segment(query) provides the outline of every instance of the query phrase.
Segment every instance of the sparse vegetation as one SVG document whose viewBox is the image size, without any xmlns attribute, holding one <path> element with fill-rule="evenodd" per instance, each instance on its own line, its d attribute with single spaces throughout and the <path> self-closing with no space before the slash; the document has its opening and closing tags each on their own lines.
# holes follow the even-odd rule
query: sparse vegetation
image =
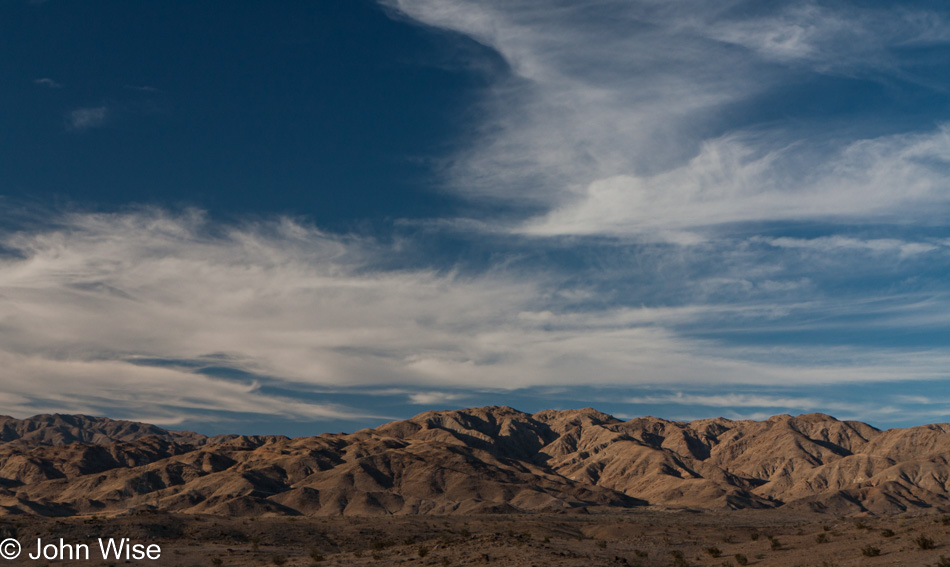
<svg viewBox="0 0 950 567">
<path fill-rule="evenodd" d="M 673 567 L 689 567 L 689 562 L 685 558 L 682 552 L 678 550 L 671 551 L 671 555 L 673 558 Z"/>
<path fill-rule="evenodd" d="M 306 567 L 358 564 L 370 567 L 417 563 L 418 567 L 486 566 L 607 565 L 622 567 L 678 567 L 704 565 L 708 567 L 831 567 L 835 565 L 876 564 L 950 567 L 950 554 L 944 550 L 942 515 L 921 516 L 917 510 L 903 520 L 906 526 L 898 529 L 896 516 L 865 519 L 873 528 L 869 531 L 855 531 L 853 518 L 835 523 L 825 515 L 810 515 L 796 510 L 790 515 L 762 511 L 752 529 L 749 516 L 712 512 L 672 515 L 645 511 L 635 515 L 626 511 L 591 514 L 509 515 L 413 518 L 300 518 L 295 524 L 274 516 L 259 516 L 252 529 L 241 525 L 247 518 L 206 518 L 201 525 L 173 516 L 152 516 L 137 528 L 137 517 L 104 518 L 96 531 L 149 530 L 145 533 L 166 534 L 163 524 L 180 525 L 183 545 L 170 548 L 168 554 L 174 565 L 216 567 L 237 566 Z M 27 520 L 21 534 L 45 534 L 52 524 L 60 534 L 75 534 L 91 528 L 81 523 L 87 518 L 47 520 L 36 518 Z M 250 539 L 256 534 L 260 539 L 260 552 L 252 555 Z M 247 539 L 238 544 L 235 539 L 236 528 L 244 529 Z M 745 537 L 754 531 L 761 536 L 756 543 Z M 735 537 L 732 544 L 723 543 L 731 533 Z M 463 522 L 470 535 L 462 538 Z M 577 542 L 576 535 L 583 533 L 587 536 Z M 516 537 L 507 537 L 511 526 Z M 833 528 L 825 532 L 823 522 Z M 416 541 L 409 547 L 403 541 Z"/>
<path fill-rule="evenodd" d="M 919 534 L 913 541 L 921 550 L 928 550 L 933 549 L 936 547 L 935 543 L 933 539 L 923 534 Z"/>
</svg>

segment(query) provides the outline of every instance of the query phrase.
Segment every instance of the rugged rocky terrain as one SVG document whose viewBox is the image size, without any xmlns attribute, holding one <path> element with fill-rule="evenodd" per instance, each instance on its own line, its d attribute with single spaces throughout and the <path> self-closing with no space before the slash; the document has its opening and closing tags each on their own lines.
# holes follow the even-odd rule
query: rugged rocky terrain
<svg viewBox="0 0 950 567">
<path fill-rule="evenodd" d="M 423 413 L 414 418 L 348 434 L 328 434 L 290 439 L 282 436 L 204 436 L 187 432 L 172 432 L 150 425 L 83 416 L 48 415 L 22 420 L 0 417 L 0 513 L 57 516 L 134 512 L 152 509 L 180 513 L 258 516 L 263 514 L 321 516 L 356 515 L 476 514 L 506 512 L 572 513 L 614 508 L 656 507 L 698 509 L 777 508 L 799 512 L 862 513 L 936 512 L 950 509 L 950 424 L 881 431 L 861 422 L 841 421 L 826 415 L 776 416 L 764 421 L 705 420 L 678 422 L 646 417 L 623 421 L 592 409 L 523 413 L 505 406 Z"/>
</svg>

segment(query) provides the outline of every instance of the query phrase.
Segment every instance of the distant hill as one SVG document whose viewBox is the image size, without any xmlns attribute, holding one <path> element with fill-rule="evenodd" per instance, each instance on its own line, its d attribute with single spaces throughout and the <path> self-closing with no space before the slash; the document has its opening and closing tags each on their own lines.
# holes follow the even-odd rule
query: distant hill
<svg viewBox="0 0 950 567">
<path fill-rule="evenodd" d="M 6 416 L 0 416 L 0 443 L 20 440 L 38 444 L 60 445 L 78 442 L 100 445 L 120 441 L 130 441 L 146 436 L 152 436 L 168 440 L 195 441 L 202 440 L 205 436 L 189 432 L 172 432 L 150 424 L 81 415 L 44 414 L 21 420 Z"/>
<path fill-rule="evenodd" d="M 151 508 L 190 513 L 241 515 L 275 514 L 317 515 L 458 514 L 520 512 L 583 512 L 597 507 L 653 507 L 723 509 L 786 507 L 839 514 L 950 510 L 950 424 L 881 431 L 861 422 L 838 420 L 825 414 L 779 415 L 764 421 L 734 421 L 723 418 L 678 422 L 643 416 L 625 422 L 593 409 L 525 413 L 506 407 L 487 407 L 430 413 L 349 434 L 328 434 L 290 439 L 282 436 L 204 436 L 187 432 L 173 432 L 152 425 L 84 416 L 47 415 L 21 420 L 0 416 L 0 514 L 66 515 L 125 512 Z"/>
</svg>

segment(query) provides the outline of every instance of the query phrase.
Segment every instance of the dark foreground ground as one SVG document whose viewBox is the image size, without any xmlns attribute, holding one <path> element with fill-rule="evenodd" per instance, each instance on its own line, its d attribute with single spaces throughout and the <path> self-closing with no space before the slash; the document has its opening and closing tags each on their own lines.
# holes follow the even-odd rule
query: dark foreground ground
<svg viewBox="0 0 950 567">
<path fill-rule="evenodd" d="M 568 515 L 519 515 L 452 517 L 323 518 L 284 517 L 226 518 L 209 516 L 185 516 L 148 512 L 116 517 L 45 519 L 21 516 L 0 518 L 0 536 L 14 537 L 23 544 L 23 552 L 16 560 L 0 560 L 0 565 L 142 565 L 196 567 L 235 566 L 443 565 L 530 566 L 737 566 L 925 566 L 950 567 L 950 518 L 942 515 L 841 518 L 824 515 L 791 515 L 778 510 L 722 513 L 644 510 Z M 129 537 L 132 543 L 161 545 L 161 557 L 156 560 L 102 560 L 96 539 Z M 29 559 L 26 555 L 35 553 L 37 537 L 48 543 L 89 543 L 91 560 Z"/>
</svg>

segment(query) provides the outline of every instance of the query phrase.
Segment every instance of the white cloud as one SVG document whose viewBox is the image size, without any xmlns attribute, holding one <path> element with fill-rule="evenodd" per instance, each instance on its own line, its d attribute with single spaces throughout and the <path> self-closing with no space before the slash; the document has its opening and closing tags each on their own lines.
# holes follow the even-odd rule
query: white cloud
<svg viewBox="0 0 950 567">
<path fill-rule="evenodd" d="M 844 250 L 860 250 L 878 253 L 896 252 L 903 257 L 908 257 L 932 252 L 943 248 L 939 243 L 915 242 L 909 242 L 897 239 L 860 239 L 835 235 L 835 236 L 808 239 L 784 237 L 768 239 L 757 238 L 752 240 L 763 241 L 774 247 L 816 250 L 822 252 L 834 252 Z"/>
<path fill-rule="evenodd" d="M 152 210 L 121 214 L 75 214 L 50 218 L 53 227 L 5 234 L 0 247 L 13 253 L 0 258 L 0 387 L 9 397 L 0 400 L 0 410 L 20 415 L 32 407 L 68 412 L 117 405 L 154 416 L 161 407 L 169 419 L 221 411 L 284 414 L 298 419 L 360 415 L 360 411 L 274 396 L 255 384 L 204 376 L 185 364 L 148 365 L 146 360 L 197 361 L 251 373 L 292 389 L 364 387 L 404 393 L 413 404 L 456 402 L 473 389 L 508 389 L 539 386 L 650 384 L 814 384 L 945 377 L 950 355 L 943 349 L 922 350 L 814 347 L 788 348 L 741 346 L 683 337 L 677 330 L 728 321 L 741 327 L 774 322 L 797 309 L 827 314 L 828 304 L 698 303 L 676 307 L 584 307 L 592 296 L 563 288 L 552 273 L 496 268 L 475 276 L 424 269 L 380 270 L 376 266 L 400 252 L 364 238 L 331 235 L 286 219 L 236 225 L 215 225 L 196 212 L 177 214 Z M 868 314 L 867 304 L 835 304 L 834 308 Z"/>
<path fill-rule="evenodd" d="M 445 392 L 431 391 L 429 392 L 422 392 L 410 394 L 409 397 L 410 403 L 416 405 L 439 405 L 454 404 L 469 397 L 465 394 L 451 393 Z"/>
<path fill-rule="evenodd" d="M 812 66 L 820 72 L 851 75 L 875 67 L 893 68 L 898 64 L 892 52 L 894 48 L 945 42 L 950 41 L 950 28 L 942 14 L 928 11 L 864 7 L 860 9 L 844 6 L 822 6 L 812 1 L 779 8 L 778 12 L 727 21 L 705 21 L 694 24 L 698 32 L 720 41 L 745 47 L 763 58 L 788 63 L 799 63 Z"/>
<path fill-rule="evenodd" d="M 705 406 L 721 408 L 744 408 L 748 407 L 767 408 L 793 408 L 805 410 L 820 408 L 853 410 L 855 406 L 816 398 L 792 396 L 779 396 L 759 394 L 740 394 L 736 393 L 722 394 L 702 394 L 677 392 L 669 394 L 630 397 L 625 399 L 625 403 L 638 404 L 672 404 Z"/>
<path fill-rule="evenodd" d="M 33 83 L 51 88 L 58 89 L 63 87 L 63 85 L 54 80 L 50 78 L 40 78 L 33 81 L 35 82 Z"/>
<path fill-rule="evenodd" d="M 828 121 L 805 116 L 788 123 L 730 125 L 727 118 L 741 103 L 752 107 L 794 105 L 782 87 L 804 81 L 814 73 L 914 81 L 921 62 L 901 59 L 897 51 L 913 45 L 950 42 L 950 26 L 941 15 L 908 7 L 871 9 L 853 6 L 824 7 L 818 4 L 772 4 L 750 11 L 736 2 L 698 2 L 606 1 L 593 4 L 554 0 L 542 4 L 517 0 L 388 0 L 384 3 L 423 24 L 460 32 L 496 50 L 509 63 L 513 77 L 500 78 L 479 109 L 484 121 L 473 129 L 469 147 L 444 166 L 448 185 L 470 198 L 529 204 L 544 212 L 510 230 L 538 236 L 575 235 L 633 236 L 686 244 L 705 242 L 704 228 L 727 223 L 798 220 L 848 222 L 871 219 L 902 222 L 919 215 L 944 219 L 947 208 L 948 130 L 860 138 L 853 124 L 835 129 Z"/>
<path fill-rule="evenodd" d="M 791 165 L 800 157 L 791 149 L 762 154 L 753 150 L 751 144 L 733 137 L 705 143 L 699 155 L 683 166 L 652 176 L 621 175 L 596 181 L 577 193 L 575 199 L 524 225 L 520 230 L 537 235 L 580 234 L 656 234 L 726 223 L 815 219 L 834 221 L 850 218 L 893 220 L 908 215 L 929 217 L 933 211 L 946 211 L 949 205 L 946 172 L 950 150 L 950 130 L 944 127 L 930 134 L 892 136 L 855 142 L 831 158 L 816 165 L 805 177 Z M 914 253 L 915 245 L 904 251 Z"/>
<path fill-rule="evenodd" d="M 71 111 L 67 116 L 67 127 L 71 130 L 81 131 L 102 126 L 107 120 L 109 113 L 109 109 L 105 106 L 81 108 Z"/>
</svg>

